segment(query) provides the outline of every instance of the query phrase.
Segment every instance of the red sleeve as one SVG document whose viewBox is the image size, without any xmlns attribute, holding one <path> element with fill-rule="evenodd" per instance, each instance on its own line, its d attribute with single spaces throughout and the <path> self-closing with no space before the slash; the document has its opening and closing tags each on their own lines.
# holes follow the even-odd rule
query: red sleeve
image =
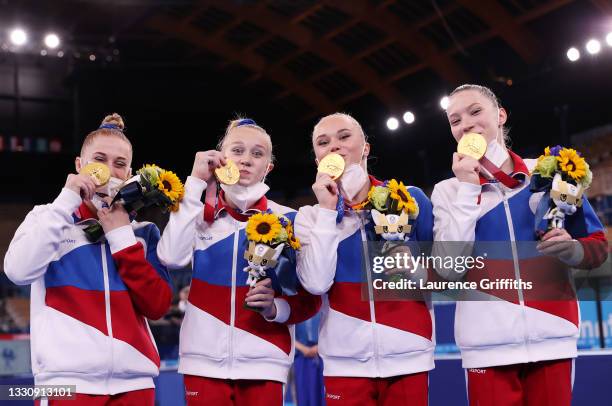
<svg viewBox="0 0 612 406">
<path fill-rule="evenodd" d="M 582 262 L 575 268 L 584 269 L 591 269 L 596 268 L 603 264 L 606 260 L 608 255 L 608 242 L 603 231 L 597 231 L 582 238 L 578 238 L 578 240 L 582 245 L 584 252 L 584 256 Z"/>
<path fill-rule="evenodd" d="M 121 278 L 127 287 L 132 301 L 136 310 L 147 318 L 153 320 L 161 319 L 168 310 L 170 306 L 172 298 L 172 291 L 168 280 L 163 278 L 153 265 L 146 258 L 142 243 L 138 242 L 117 252 L 112 255 Z M 167 273 L 164 268 L 161 272 Z"/>
<path fill-rule="evenodd" d="M 290 296 L 284 295 L 278 296 L 288 302 L 290 309 L 289 319 L 282 324 L 296 324 L 307 320 L 316 315 L 320 308 L 321 304 L 321 297 L 317 295 L 313 295 L 308 292 L 299 286 L 297 290 L 297 294 Z"/>
</svg>

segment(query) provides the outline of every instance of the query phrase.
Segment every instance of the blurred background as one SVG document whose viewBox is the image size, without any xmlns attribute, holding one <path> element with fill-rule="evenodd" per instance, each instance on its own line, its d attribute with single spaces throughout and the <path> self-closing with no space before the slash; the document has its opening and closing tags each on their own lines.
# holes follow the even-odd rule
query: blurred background
<svg viewBox="0 0 612 406">
<path fill-rule="evenodd" d="M 189 173 L 195 152 L 214 148 L 229 120 L 239 115 L 253 118 L 271 134 L 278 163 L 269 177 L 272 199 L 296 208 L 314 202 L 310 187 L 316 174 L 310 139 L 312 127 L 321 116 L 336 111 L 348 112 L 360 121 L 372 145 L 369 172 L 382 179 L 394 177 L 430 192 L 436 182 L 451 176 L 451 155 L 455 148 L 444 111 L 444 96 L 464 82 L 490 86 L 508 112 L 512 148 L 523 157 L 537 157 L 546 145 L 570 145 L 581 151 L 593 169 L 594 181 L 588 196 L 604 224 L 612 226 L 612 0 L 253 0 L 76 0 L 70 1 L 0 0 L 0 259 L 4 254 L 15 230 L 32 206 L 49 202 L 60 192 L 84 138 L 108 113 L 121 113 L 135 151 L 133 168 L 153 162 L 176 172 L 184 180 Z M 602 285 L 587 283 L 581 304 L 582 324 L 574 404 L 611 404 L 604 376 L 611 376 L 612 308 Z M 16 287 L 0 274 L 0 383 L 29 380 L 29 288 Z M 431 379 L 431 405 L 459 404 L 466 394 L 453 335 L 454 304 L 437 305 L 438 363 Z M 176 373 L 178 331 L 182 315 L 179 305 L 191 278 L 189 269 L 173 273 L 176 295 L 173 309 L 165 318 L 151 323 L 165 364 L 158 383 L 158 404 L 182 404 L 181 378 Z M 163 229 L 166 218 L 155 216 L 151 218 Z M 434 390 L 442 382 L 447 391 Z M 610 270 L 610 258 L 601 271 Z"/>
</svg>

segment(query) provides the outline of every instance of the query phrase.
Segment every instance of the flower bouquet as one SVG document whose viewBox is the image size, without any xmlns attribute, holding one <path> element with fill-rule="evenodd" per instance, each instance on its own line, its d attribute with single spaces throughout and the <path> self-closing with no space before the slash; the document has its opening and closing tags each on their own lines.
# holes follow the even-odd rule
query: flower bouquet
<svg viewBox="0 0 612 406">
<path fill-rule="evenodd" d="M 409 221 L 417 218 L 419 211 L 418 204 L 408 191 L 402 181 L 398 183 L 394 178 L 389 181 L 385 181 L 381 186 L 372 186 L 369 191 L 367 200 L 354 209 L 369 209 L 375 225 L 374 229 L 377 235 L 388 241 L 404 241 L 407 237 L 411 230 L 412 226 Z"/>
<path fill-rule="evenodd" d="M 111 202 L 110 206 L 116 203 L 122 204 L 131 217 L 135 216 L 140 209 L 152 206 L 156 206 L 160 208 L 164 211 L 177 211 L 184 194 L 184 187 L 177 175 L 170 171 L 167 171 L 155 165 L 146 165 L 137 171 L 136 175 L 126 181 L 123 185 L 119 187 Z M 99 222 L 95 221 L 84 229 L 89 241 L 96 242 L 103 238 L 104 232 Z"/>
<path fill-rule="evenodd" d="M 299 240 L 294 235 L 292 223 L 286 216 L 267 211 L 250 216 L 246 225 L 246 234 L 248 245 L 244 253 L 244 258 L 249 264 L 242 270 L 248 272 L 247 283 L 250 287 L 254 287 L 258 282 L 266 278 L 270 278 L 272 282 L 272 288 L 278 293 L 284 293 L 290 295 L 296 294 L 297 277 L 294 270 L 295 254 L 300 248 Z M 245 307 L 252 310 L 259 310 L 248 306 L 245 302 Z"/>
<path fill-rule="evenodd" d="M 536 233 L 540 236 L 554 228 L 564 228 L 565 216 L 574 214 L 582 204 L 583 193 L 590 185 L 592 181 L 592 173 L 589 166 L 580 153 L 575 150 L 557 145 L 551 148 L 546 147 L 543 155 L 538 158 L 537 163 L 532 173 L 530 188 L 532 192 L 545 192 L 536 211 Z"/>
</svg>

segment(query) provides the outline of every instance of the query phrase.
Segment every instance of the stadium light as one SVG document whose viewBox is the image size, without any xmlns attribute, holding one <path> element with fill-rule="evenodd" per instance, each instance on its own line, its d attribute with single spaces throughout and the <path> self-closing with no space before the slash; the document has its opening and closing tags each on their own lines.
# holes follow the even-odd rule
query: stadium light
<svg viewBox="0 0 612 406">
<path fill-rule="evenodd" d="M 388 119 L 386 123 L 387 127 L 389 130 L 394 131 L 398 129 L 399 127 L 399 122 L 396 117 L 392 117 Z"/>
<path fill-rule="evenodd" d="M 403 120 L 406 124 L 410 124 L 414 123 L 415 119 L 415 115 L 411 112 L 410 111 L 406 111 L 403 115 Z"/>
<path fill-rule="evenodd" d="M 580 57 L 580 53 L 578 49 L 574 47 L 571 47 L 567 52 L 567 58 L 572 62 L 573 62 L 577 61 Z"/>
<path fill-rule="evenodd" d="M 447 109 L 449 104 L 449 100 L 448 96 L 444 96 L 440 101 L 440 105 L 442 109 L 446 110 Z"/>
<path fill-rule="evenodd" d="M 54 49 L 58 47 L 60 43 L 60 39 L 59 38 L 56 34 L 52 33 L 45 35 L 44 42 L 47 48 Z"/>
<path fill-rule="evenodd" d="M 23 29 L 19 28 L 14 28 L 10 33 L 10 39 L 13 44 L 17 46 L 19 46 L 24 45 L 27 41 L 27 35 L 25 31 Z"/>
<path fill-rule="evenodd" d="M 590 39 L 586 44 L 586 51 L 593 55 L 599 53 L 601 49 L 601 44 L 598 40 L 594 39 Z"/>
</svg>

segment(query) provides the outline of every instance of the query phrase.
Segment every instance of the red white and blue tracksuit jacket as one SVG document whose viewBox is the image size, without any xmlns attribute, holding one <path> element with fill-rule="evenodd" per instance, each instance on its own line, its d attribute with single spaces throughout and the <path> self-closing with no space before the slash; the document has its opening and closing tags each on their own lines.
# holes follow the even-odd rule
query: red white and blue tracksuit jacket
<svg viewBox="0 0 612 406">
<path fill-rule="evenodd" d="M 294 296 L 281 296 L 274 299 L 277 309 L 276 319 L 268 321 L 256 312 L 242 307 L 249 288 L 246 282 L 248 274 L 242 270 L 248 265 L 243 256 L 246 245 L 245 225 L 248 217 L 224 205 L 222 192 L 214 220 L 210 223 L 204 220 L 204 204 L 200 201 L 207 184 L 203 180 L 189 176 L 185 184 L 185 194 L 178 212 L 172 213 L 162 236 L 158 249 L 159 259 L 170 268 L 182 268 L 192 263 L 193 273 L 188 303 L 180 334 L 179 372 L 183 374 L 224 379 L 261 379 L 285 382 L 294 356 L 294 324 L 310 318 L 317 312 L 320 305 L 320 298 L 308 294 L 303 290 Z M 271 201 L 264 196 L 247 212 L 254 213 L 269 209 L 274 213 L 283 214 L 293 222 L 295 211 Z"/>
<path fill-rule="evenodd" d="M 490 242 L 506 241 L 503 247 L 494 248 L 497 253 L 484 261 L 485 269 L 472 278 L 472 270 L 463 275 L 442 272 L 445 278 L 474 280 L 482 278 L 533 281 L 532 290 L 491 290 L 478 292 L 482 301 L 457 301 L 455 320 L 455 339 L 461 351 L 464 368 L 479 368 L 577 357 L 580 315 L 574 287 L 569 276 L 554 281 L 548 277 L 538 280 L 546 272 L 561 272 L 567 265 L 582 269 L 589 269 L 601 265 L 607 257 L 607 242 L 602 225 L 585 197 L 581 208 L 573 215 L 566 217 L 566 229 L 577 242 L 572 257 L 564 260 L 565 264 L 540 256 L 535 248 L 536 241 L 534 213 L 543 194 L 530 192 L 528 176 L 537 163 L 534 159 L 522 160 L 518 155 L 509 152 L 514 164 L 513 177 L 524 181 L 512 189 L 502 183 L 481 178 L 481 185 L 459 182 L 455 177 L 436 184 L 433 192 L 435 252 L 438 256 L 449 246 L 448 241 L 473 242 L 465 247 L 495 247 Z M 553 292 L 556 296 L 548 295 L 545 290 Z"/>
<path fill-rule="evenodd" d="M 426 371 L 434 368 L 433 354 L 435 346 L 433 312 L 430 302 L 402 300 L 375 300 L 372 284 L 362 279 L 363 262 L 364 254 L 364 243 L 373 232 L 373 223 L 367 210 L 346 212 L 341 222 L 336 224 L 337 212 L 316 206 L 303 206 L 296 217 L 295 231 L 302 244 L 302 249 L 298 254 L 298 276 L 304 288 L 314 294 L 323 295 L 322 312 L 318 345 L 319 353 L 324 360 L 324 376 L 367 377 L 389 377 Z M 433 221 L 431 203 L 421 189 L 409 186 L 408 190 L 418 203 L 420 212 L 410 234 L 410 240 L 426 242 L 432 241 L 432 229 Z M 368 300 L 362 300 L 362 283 L 368 283 Z M 370 178 L 372 185 L 381 184 L 376 179 Z M 366 273 L 371 276 L 369 268 Z"/>
<path fill-rule="evenodd" d="M 88 242 L 82 227 L 75 223 L 93 217 L 77 193 L 65 188 L 53 203 L 34 207 L 16 232 L 5 257 L 4 269 L 10 280 L 19 285 L 31 284 L 31 314 L 30 323 L 32 368 L 36 385 L 76 385 L 76 393 L 93 394 L 113 394 L 155 387 L 152 379 L 159 374 L 160 359 L 146 319 L 157 319 L 163 316 L 170 306 L 172 294 L 168 273 L 158 261 L 156 251 L 160 231 L 153 223 L 133 223 L 107 233 L 103 242 L 95 243 Z"/>
</svg>

